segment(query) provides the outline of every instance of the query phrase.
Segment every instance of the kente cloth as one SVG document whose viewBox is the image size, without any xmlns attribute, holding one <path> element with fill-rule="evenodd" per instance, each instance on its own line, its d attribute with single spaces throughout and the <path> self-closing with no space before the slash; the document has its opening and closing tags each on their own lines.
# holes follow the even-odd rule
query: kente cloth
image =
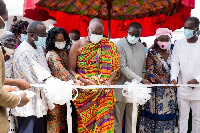
<svg viewBox="0 0 200 133">
<path fill-rule="evenodd" d="M 99 88 L 95 90 L 84 90 L 80 92 L 77 98 L 74 102 L 77 111 L 78 117 L 78 133 L 91 133 L 95 132 L 108 133 L 114 133 L 114 113 L 113 108 L 115 101 L 115 95 L 113 89 L 107 90 Z M 104 38 L 97 44 L 90 43 L 86 45 L 78 52 L 77 65 L 77 73 L 81 74 L 81 76 L 87 79 L 91 78 L 91 76 L 100 75 L 102 80 L 98 84 L 102 84 L 109 79 L 111 74 L 117 71 L 117 75 L 112 83 L 113 85 L 119 76 L 119 71 L 120 63 L 117 48 L 114 43 L 113 43 L 106 38 Z"/>
</svg>

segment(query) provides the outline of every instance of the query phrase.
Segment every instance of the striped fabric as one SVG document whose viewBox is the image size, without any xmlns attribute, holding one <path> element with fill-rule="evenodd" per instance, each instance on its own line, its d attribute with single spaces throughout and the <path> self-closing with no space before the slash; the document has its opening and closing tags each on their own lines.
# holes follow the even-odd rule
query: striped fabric
<svg viewBox="0 0 200 133">
<path fill-rule="evenodd" d="M 42 48 L 43 47 L 37 47 L 37 49 L 34 49 L 30 44 L 25 41 L 16 49 L 13 60 L 13 68 L 14 78 L 17 79 L 24 79 L 30 83 L 31 84 L 39 84 L 43 83 L 42 80 L 46 79 L 51 76 L 50 71 L 46 62 Z M 24 117 L 33 116 L 42 117 L 47 114 L 47 110 L 50 109 L 54 108 L 54 104 L 49 101 L 48 101 L 41 88 L 39 88 L 33 87 L 27 90 L 32 91 L 36 94 L 33 98 L 31 98 L 29 103 L 26 105 L 22 107 L 16 107 L 16 108 L 12 110 L 13 115 L 16 116 Z"/>
<path fill-rule="evenodd" d="M 83 92 L 79 93 L 79 95 L 77 98 L 74 102 L 75 106 L 77 110 L 78 118 L 78 132 L 81 133 L 89 133 L 94 132 L 109 133 L 114 132 L 114 115 L 113 108 L 115 101 L 115 95 L 113 90 L 112 89 L 108 92 L 102 89 L 98 89 L 97 91 L 87 90 Z M 85 46 L 80 50 L 78 54 L 77 67 L 77 73 L 81 74 L 83 77 L 87 79 L 91 77 L 91 76 L 100 75 L 104 81 L 100 82 L 100 84 L 101 84 L 110 78 L 110 75 L 114 72 L 118 71 L 120 64 L 118 53 L 115 44 L 111 42 L 108 39 L 104 38 L 100 41 L 100 43 L 94 45 L 92 43 Z M 118 79 L 118 75 L 117 75 L 113 83 Z"/>
</svg>

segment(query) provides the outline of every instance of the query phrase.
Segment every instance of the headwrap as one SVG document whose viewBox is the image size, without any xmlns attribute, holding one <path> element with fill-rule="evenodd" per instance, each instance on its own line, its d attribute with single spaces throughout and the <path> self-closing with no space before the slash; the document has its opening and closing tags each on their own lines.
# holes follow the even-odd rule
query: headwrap
<svg viewBox="0 0 200 133">
<path fill-rule="evenodd" d="M 156 32 L 156 38 L 160 37 L 162 35 L 168 35 L 171 39 L 172 35 L 172 31 L 167 28 L 158 28 Z"/>
</svg>

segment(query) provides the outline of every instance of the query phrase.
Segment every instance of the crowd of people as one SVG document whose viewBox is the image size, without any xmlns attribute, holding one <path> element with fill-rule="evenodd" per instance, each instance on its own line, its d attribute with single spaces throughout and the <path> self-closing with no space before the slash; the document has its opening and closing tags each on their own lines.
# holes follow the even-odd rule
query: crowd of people
<svg viewBox="0 0 200 133">
<path fill-rule="evenodd" d="M 178 109 L 179 119 L 179 133 L 187 133 L 190 108 L 192 109 L 192 133 L 200 133 L 200 99 L 199 95 L 200 89 L 197 87 L 180 87 L 175 85 L 180 84 L 200 84 L 200 64 L 198 60 L 200 57 L 200 39 L 197 34 L 199 30 L 199 19 L 195 17 L 190 17 L 185 21 L 184 28 L 184 38 L 175 42 L 173 49 L 171 47 L 172 31 L 168 28 L 158 28 L 156 32 L 156 38 L 152 47 L 148 51 L 145 47 L 146 43 L 142 44 L 140 38 L 142 31 L 142 25 L 136 22 L 132 22 L 128 27 L 126 36 L 114 43 L 107 38 L 103 36 L 104 26 L 103 22 L 97 18 L 92 19 L 89 23 L 88 32 L 88 36 L 80 39 L 80 32 L 75 29 L 68 34 L 65 29 L 58 27 L 53 27 L 46 34 L 46 27 L 41 21 L 33 21 L 30 25 L 27 21 L 15 20 L 11 26 L 10 31 L 5 32 L 4 28 L 8 17 L 8 13 L 4 1 L 0 0 L 0 36 L 0 47 L 0 126 L 0 133 L 41 133 L 45 132 L 50 133 L 64 133 L 68 132 L 68 126 L 66 118 L 67 110 L 66 105 L 59 105 L 51 102 L 45 94 L 42 87 L 34 87 L 29 84 L 44 84 L 48 79 L 53 77 L 62 81 L 74 80 L 75 84 L 84 86 L 91 85 L 123 85 L 127 81 L 131 82 L 134 79 L 143 84 L 165 84 L 166 86 L 152 87 L 151 98 L 143 105 L 138 110 L 137 133 L 175 133 L 175 127 L 177 122 L 176 115 Z M 124 125 L 126 133 L 132 133 L 132 117 L 133 103 L 130 103 L 128 99 L 122 95 L 122 88 L 108 89 L 84 89 L 79 88 L 78 91 L 78 97 L 73 101 L 71 101 L 72 113 L 72 126 L 73 133 L 121 133 Z M 25 92 L 15 95 L 8 92 L 26 90 L 34 92 L 35 96 L 28 99 Z M 173 84 L 173 86 L 167 86 L 168 84 Z M 55 92 L 60 91 L 55 88 Z M 145 70 L 145 76 L 142 74 Z M 15 85 L 16 88 L 10 87 Z"/>
</svg>

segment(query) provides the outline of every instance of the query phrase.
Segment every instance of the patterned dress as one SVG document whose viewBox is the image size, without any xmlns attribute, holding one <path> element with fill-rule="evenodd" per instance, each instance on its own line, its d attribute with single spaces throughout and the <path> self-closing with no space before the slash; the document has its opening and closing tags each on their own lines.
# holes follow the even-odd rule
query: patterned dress
<svg viewBox="0 0 200 133">
<path fill-rule="evenodd" d="M 78 117 L 78 132 L 81 133 L 114 133 L 114 113 L 113 108 L 115 101 L 115 97 L 114 90 L 112 89 L 106 91 L 105 89 L 101 89 L 91 90 L 86 90 L 82 91 L 84 92 L 80 92 L 76 100 L 74 101 L 73 101 L 77 111 Z M 77 73 L 81 74 L 82 76 L 83 77 L 87 79 L 92 77 L 93 76 L 97 75 L 101 75 L 101 79 L 104 81 L 98 81 L 101 82 L 97 84 L 102 84 L 107 80 L 109 79 L 111 74 L 117 71 L 118 71 L 120 64 L 119 58 L 115 44 L 111 42 L 108 39 L 104 38 L 97 44 L 95 44 L 91 43 L 86 45 L 78 52 L 77 67 Z M 114 82 L 113 83 L 118 79 L 119 75 L 117 75 Z"/>
<path fill-rule="evenodd" d="M 154 87 L 151 94 L 152 96 L 150 100 L 144 105 L 142 107 L 140 124 L 139 131 L 141 133 L 174 133 L 175 131 L 176 117 L 176 95 L 175 91 L 173 87 L 164 88 L 160 87 Z M 156 75 L 162 79 L 170 83 L 170 55 L 167 60 L 168 61 L 165 61 L 156 49 L 151 49 L 153 50 L 148 53 L 147 60 L 147 79 L 152 82 L 151 83 L 155 84 L 156 83 L 154 75 Z"/>
<path fill-rule="evenodd" d="M 51 70 L 53 76 L 54 76 L 60 79 L 60 80 L 67 81 L 75 78 L 67 71 L 68 65 L 68 60 L 66 52 L 64 51 L 60 53 L 56 53 L 55 51 L 49 51 L 46 56 L 46 59 Z M 67 123 L 66 119 L 67 111 L 66 105 L 55 105 L 55 107 L 53 110 L 49 110 L 48 112 L 47 119 L 47 132 L 50 133 L 67 133 L 68 128 L 67 127 Z M 76 133 L 77 131 L 77 124 L 76 126 L 77 121 L 77 117 L 76 110 L 72 102 L 71 101 L 72 107 L 72 111 L 73 133 Z"/>
</svg>

